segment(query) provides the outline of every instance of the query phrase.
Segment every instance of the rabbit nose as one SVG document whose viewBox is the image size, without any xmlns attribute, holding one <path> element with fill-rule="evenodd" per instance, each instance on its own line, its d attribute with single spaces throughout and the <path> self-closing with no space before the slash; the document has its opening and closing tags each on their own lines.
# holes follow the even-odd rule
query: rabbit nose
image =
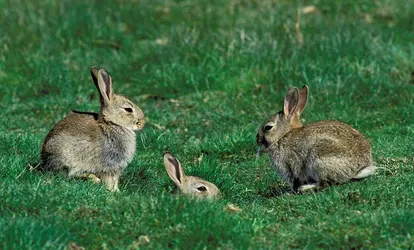
<svg viewBox="0 0 414 250">
<path fill-rule="evenodd" d="M 256 135 L 256 141 L 257 145 L 261 146 L 265 146 L 263 147 L 265 148 L 269 147 L 269 142 L 265 139 L 263 135 L 260 135 L 258 132 Z"/>
<path fill-rule="evenodd" d="M 140 119 L 136 122 L 136 129 L 141 129 L 145 126 L 146 120 L 146 118 L 144 117 Z"/>
</svg>

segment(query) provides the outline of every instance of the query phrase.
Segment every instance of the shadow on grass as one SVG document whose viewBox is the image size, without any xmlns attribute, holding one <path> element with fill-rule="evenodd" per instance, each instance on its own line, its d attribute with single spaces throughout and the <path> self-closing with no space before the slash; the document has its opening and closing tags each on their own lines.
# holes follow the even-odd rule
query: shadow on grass
<svg viewBox="0 0 414 250">
<path fill-rule="evenodd" d="M 282 187 L 275 185 L 277 186 L 271 186 L 264 190 L 260 190 L 259 193 L 259 195 L 264 197 L 265 198 L 270 198 L 277 197 L 285 195 L 289 195 L 294 194 L 294 193 L 291 188 L 287 186 L 282 186 Z"/>
<path fill-rule="evenodd" d="M 49 173 L 61 175 L 67 175 L 68 171 L 67 169 L 58 170 L 58 171 L 51 169 L 41 164 L 43 163 L 36 161 L 33 162 L 29 162 L 26 166 L 26 170 L 29 172 L 36 172 L 45 174 Z"/>
<path fill-rule="evenodd" d="M 19 178 L 21 177 L 19 176 L 24 176 L 24 173 L 34 173 L 39 176 L 45 179 L 45 180 L 53 176 L 72 181 L 77 180 L 79 180 L 85 182 L 93 182 L 99 185 L 99 180 L 95 175 L 91 174 L 92 175 L 86 174 L 82 176 L 72 177 L 68 177 L 68 171 L 67 169 L 55 170 L 51 170 L 53 169 L 43 167 L 41 163 L 37 162 L 29 162 L 26 166 L 25 168 L 18 177 Z"/>
<path fill-rule="evenodd" d="M 175 193 L 168 182 L 163 181 L 164 179 L 159 177 L 156 172 L 149 170 L 145 168 L 140 168 L 133 171 L 129 170 L 124 172 L 121 177 L 120 182 L 120 189 L 124 191 L 131 192 L 139 192 L 147 194 L 155 194 L 161 192 Z"/>
</svg>

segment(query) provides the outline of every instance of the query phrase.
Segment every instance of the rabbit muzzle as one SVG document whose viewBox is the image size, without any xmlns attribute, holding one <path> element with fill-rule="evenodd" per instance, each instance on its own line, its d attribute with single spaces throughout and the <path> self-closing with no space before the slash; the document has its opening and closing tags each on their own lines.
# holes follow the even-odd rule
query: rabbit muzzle
<svg viewBox="0 0 414 250">
<path fill-rule="evenodd" d="M 269 145 L 268 141 L 265 139 L 264 135 L 260 135 L 258 132 L 256 136 L 256 141 L 257 145 L 262 146 L 265 148 L 267 148 Z"/>
<path fill-rule="evenodd" d="M 146 118 L 144 117 L 139 119 L 138 120 L 135 124 L 136 128 L 136 130 L 140 130 L 144 127 L 146 122 Z"/>
</svg>

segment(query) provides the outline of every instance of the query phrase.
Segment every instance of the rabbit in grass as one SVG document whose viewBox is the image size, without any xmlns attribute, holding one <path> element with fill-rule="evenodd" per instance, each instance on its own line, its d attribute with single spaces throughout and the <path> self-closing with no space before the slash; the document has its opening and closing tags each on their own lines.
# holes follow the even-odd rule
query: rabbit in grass
<svg viewBox="0 0 414 250">
<path fill-rule="evenodd" d="M 164 154 L 164 165 L 167 172 L 169 176 L 180 190 L 183 194 L 200 198 L 207 198 L 214 199 L 220 197 L 220 192 L 218 188 L 214 184 L 204 180 L 199 177 L 193 176 L 189 176 L 185 175 L 184 171 L 181 164 L 178 159 L 173 156 L 169 153 Z"/>
<path fill-rule="evenodd" d="M 355 179 L 361 179 L 372 175 L 375 171 L 373 164 L 370 144 L 359 131 L 340 121 L 328 120 L 316 122 L 306 125 L 301 125 L 300 116 L 306 105 L 308 97 L 308 88 L 305 84 L 301 89 L 294 87 L 288 90 L 285 96 L 283 110 L 274 115 L 259 128 L 256 138 L 258 145 L 262 146 L 270 155 L 273 165 L 284 180 L 290 184 L 294 192 L 300 192 L 331 184 L 340 184 Z"/>
<path fill-rule="evenodd" d="M 120 95 L 114 94 L 111 77 L 106 70 L 92 67 L 91 72 L 92 78 L 99 92 L 101 107 L 99 113 L 90 113 L 74 111 L 57 123 L 44 139 L 41 152 L 41 161 L 44 169 L 52 171 L 67 171 L 69 177 L 79 177 L 92 174 L 99 178 L 105 185 L 108 190 L 113 191 L 119 191 L 118 182 L 120 176 L 124 168 L 131 162 L 136 150 L 136 136 L 134 130 L 139 130 L 143 128 L 145 124 L 145 118 L 141 109 L 131 101 L 125 97 Z"/>
</svg>

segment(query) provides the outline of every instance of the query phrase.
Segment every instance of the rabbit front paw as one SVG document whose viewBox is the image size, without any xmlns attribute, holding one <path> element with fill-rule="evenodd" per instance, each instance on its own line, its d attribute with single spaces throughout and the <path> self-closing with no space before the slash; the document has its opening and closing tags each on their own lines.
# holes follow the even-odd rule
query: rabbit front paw
<svg viewBox="0 0 414 250">
<path fill-rule="evenodd" d="M 113 192 L 119 192 L 118 182 L 119 180 L 119 174 L 105 174 L 101 175 L 101 181 L 104 183 L 107 190 Z"/>
</svg>

